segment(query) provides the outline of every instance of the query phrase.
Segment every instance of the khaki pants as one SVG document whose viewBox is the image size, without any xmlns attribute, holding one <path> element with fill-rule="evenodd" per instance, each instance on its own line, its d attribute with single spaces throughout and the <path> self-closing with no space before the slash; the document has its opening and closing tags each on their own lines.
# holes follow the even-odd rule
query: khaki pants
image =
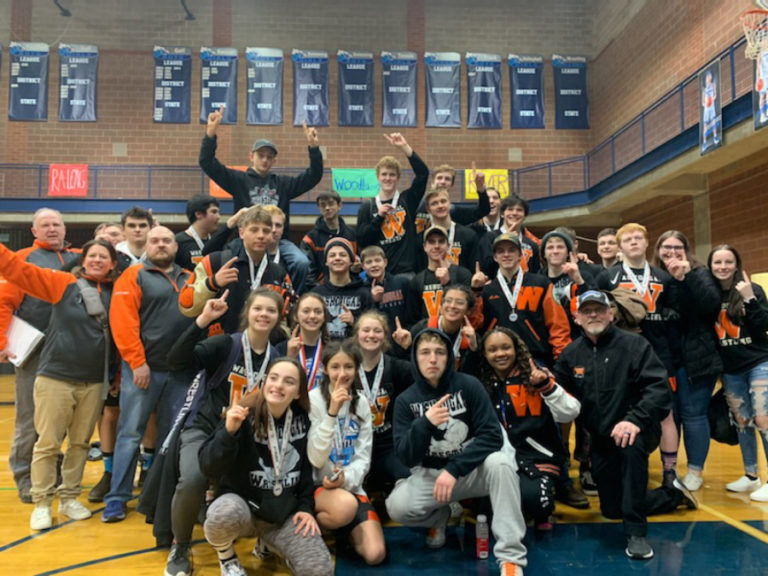
<svg viewBox="0 0 768 576">
<path fill-rule="evenodd" d="M 34 447 L 31 468 L 31 496 L 35 503 L 50 504 L 56 491 L 61 500 L 78 498 L 81 490 L 80 486 L 89 448 L 89 441 L 103 404 L 102 383 L 68 382 L 38 375 L 34 383 L 35 427 L 38 437 Z M 56 463 L 65 435 L 68 440 L 68 448 L 62 463 L 62 483 L 56 490 Z"/>
</svg>

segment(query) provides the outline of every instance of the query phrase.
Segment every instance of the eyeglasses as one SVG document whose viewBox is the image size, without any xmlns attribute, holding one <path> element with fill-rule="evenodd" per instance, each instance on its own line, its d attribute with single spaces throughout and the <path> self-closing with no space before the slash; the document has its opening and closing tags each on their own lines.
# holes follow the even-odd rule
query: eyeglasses
<svg viewBox="0 0 768 576">
<path fill-rule="evenodd" d="M 684 251 L 684 248 L 685 249 L 683 245 L 661 245 L 660 248 L 661 250 L 674 251 Z"/>
</svg>

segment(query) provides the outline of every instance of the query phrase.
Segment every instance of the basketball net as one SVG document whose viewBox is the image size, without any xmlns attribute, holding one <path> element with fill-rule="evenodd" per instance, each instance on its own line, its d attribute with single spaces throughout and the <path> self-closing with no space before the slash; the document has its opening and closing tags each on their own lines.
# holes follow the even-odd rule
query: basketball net
<svg viewBox="0 0 768 576">
<path fill-rule="evenodd" d="M 750 59 L 758 59 L 763 52 L 768 51 L 768 10 L 758 9 L 745 11 L 740 17 L 747 43 L 745 50 L 745 56 Z"/>
</svg>

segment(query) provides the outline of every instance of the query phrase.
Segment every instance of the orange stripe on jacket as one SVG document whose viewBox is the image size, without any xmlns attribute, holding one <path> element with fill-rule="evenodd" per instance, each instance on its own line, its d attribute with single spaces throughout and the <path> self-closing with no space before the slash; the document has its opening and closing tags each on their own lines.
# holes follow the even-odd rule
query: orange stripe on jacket
<svg viewBox="0 0 768 576">
<path fill-rule="evenodd" d="M 138 274 L 144 267 L 144 263 L 139 263 L 128 268 L 123 272 L 114 285 L 110 307 L 110 324 L 114 341 L 123 359 L 134 369 L 146 363 L 145 351 L 140 334 L 140 321 L 139 310 L 141 305 L 142 295 L 141 287 L 137 281 Z"/>
</svg>

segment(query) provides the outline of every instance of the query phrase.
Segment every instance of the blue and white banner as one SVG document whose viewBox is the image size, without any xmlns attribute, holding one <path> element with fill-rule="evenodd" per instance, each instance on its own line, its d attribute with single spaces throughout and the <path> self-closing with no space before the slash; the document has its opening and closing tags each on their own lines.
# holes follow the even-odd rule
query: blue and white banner
<svg viewBox="0 0 768 576">
<path fill-rule="evenodd" d="M 98 49 L 95 45 L 81 44 L 60 44 L 59 50 L 60 66 L 59 121 L 86 121 L 93 122 L 97 120 L 96 109 L 98 58 Z"/>
<path fill-rule="evenodd" d="M 385 51 L 381 53 L 382 73 L 382 126 L 401 127 L 414 127 L 418 126 L 417 113 L 417 72 L 418 58 L 415 52 L 389 52 Z"/>
<path fill-rule="evenodd" d="M 328 53 L 324 51 L 306 51 L 294 49 L 292 53 L 294 76 L 294 125 L 298 126 L 305 122 L 310 126 L 329 126 L 329 60 Z"/>
<path fill-rule="evenodd" d="M 511 97 L 510 116 L 510 129 L 543 129 L 545 125 L 545 115 L 543 81 L 543 56 L 525 56 L 509 54 L 508 59 Z"/>
<path fill-rule="evenodd" d="M 269 48 L 250 48 L 246 49 L 247 75 L 247 113 L 246 124 L 255 125 L 278 125 L 283 123 L 283 78 L 284 56 L 282 50 Z"/>
<path fill-rule="evenodd" d="M 501 57 L 495 54 L 473 53 L 466 53 L 468 104 L 468 111 L 467 124 L 468 128 L 478 128 L 501 129 Z"/>
<path fill-rule="evenodd" d="M 200 123 L 206 124 L 209 114 L 218 110 L 225 105 L 222 124 L 237 124 L 237 91 L 238 69 L 238 52 L 236 48 L 217 48 L 201 47 L 200 55 L 201 61 L 201 89 L 200 112 Z"/>
<path fill-rule="evenodd" d="M 373 86 L 373 71 L 374 61 L 372 52 L 350 52 L 339 50 L 337 54 L 338 64 L 338 125 L 343 126 L 373 126 L 373 109 L 374 105 Z"/>
<path fill-rule="evenodd" d="M 698 73 L 698 84 L 700 93 L 699 122 L 699 132 L 700 154 L 705 154 L 723 146 L 721 74 L 719 58 Z"/>
<path fill-rule="evenodd" d="M 755 130 L 762 128 L 768 124 L 768 49 L 759 54 L 753 65 L 754 89 L 752 93 L 753 101 L 753 117 Z"/>
<path fill-rule="evenodd" d="M 552 59 L 554 74 L 556 120 L 555 129 L 589 129 L 587 78 L 587 68 L 586 57 L 567 57 L 553 54 Z"/>
<path fill-rule="evenodd" d="M 426 127 L 461 127 L 460 100 L 460 70 L 461 58 L 458 53 L 448 52 L 426 52 L 425 56 L 426 100 Z"/>
<path fill-rule="evenodd" d="M 191 82 L 192 56 L 190 48 L 180 47 L 155 46 L 153 51 L 155 66 L 154 95 L 154 109 L 153 118 L 155 123 L 189 123 L 191 119 Z"/>
<path fill-rule="evenodd" d="M 9 46 L 10 58 L 10 82 L 8 119 L 18 121 L 46 121 L 48 116 L 48 86 L 49 64 L 49 45 L 44 43 L 24 42 L 11 42 Z"/>
</svg>

